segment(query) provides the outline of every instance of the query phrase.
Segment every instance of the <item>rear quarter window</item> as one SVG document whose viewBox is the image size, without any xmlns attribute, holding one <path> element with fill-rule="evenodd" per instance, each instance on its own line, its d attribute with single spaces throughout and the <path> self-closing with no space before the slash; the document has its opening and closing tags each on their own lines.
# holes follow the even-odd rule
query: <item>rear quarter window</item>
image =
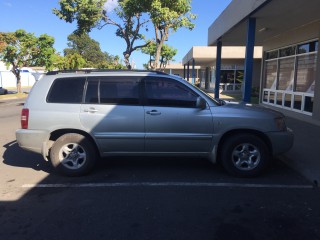
<svg viewBox="0 0 320 240">
<path fill-rule="evenodd" d="M 81 103 L 82 101 L 84 87 L 86 79 L 87 78 L 57 78 L 53 83 L 47 97 L 47 102 L 50 103 Z"/>
</svg>

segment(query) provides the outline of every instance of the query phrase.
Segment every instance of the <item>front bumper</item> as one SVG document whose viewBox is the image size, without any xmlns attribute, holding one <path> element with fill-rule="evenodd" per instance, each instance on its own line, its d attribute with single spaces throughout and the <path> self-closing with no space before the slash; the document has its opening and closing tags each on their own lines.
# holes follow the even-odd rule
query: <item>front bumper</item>
<svg viewBox="0 0 320 240">
<path fill-rule="evenodd" d="M 287 127 L 287 131 L 279 132 L 271 132 L 267 133 L 268 136 L 272 145 L 272 152 L 274 156 L 284 153 L 290 150 L 293 145 L 294 141 L 294 135 L 292 130 L 288 128 Z"/>
</svg>

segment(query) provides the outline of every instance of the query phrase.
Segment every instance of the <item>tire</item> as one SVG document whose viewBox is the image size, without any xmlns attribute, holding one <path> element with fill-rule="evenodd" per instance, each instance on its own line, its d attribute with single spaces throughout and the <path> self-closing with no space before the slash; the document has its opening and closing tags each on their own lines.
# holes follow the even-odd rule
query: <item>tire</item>
<svg viewBox="0 0 320 240">
<path fill-rule="evenodd" d="M 65 134 L 58 138 L 53 145 L 50 152 L 50 157 L 52 166 L 60 173 L 67 176 L 81 176 L 86 174 L 90 172 L 94 166 L 96 161 L 96 151 L 94 146 L 91 141 L 84 136 L 80 134 L 72 133 L 68 133 L 70 134 Z"/>
<path fill-rule="evenodd" d="M 235 176 L 240 177 L 252 177 L 260 175 L 267 167 L 269 165 L 271 157 L 270 156 L 270 152 L 265 142 L 260 138 L 252 134 L 239 134 L 230 137 L 222 144 L 221 156 L 221 160 L 222 164 L 226 171 Z"/>
</svg>

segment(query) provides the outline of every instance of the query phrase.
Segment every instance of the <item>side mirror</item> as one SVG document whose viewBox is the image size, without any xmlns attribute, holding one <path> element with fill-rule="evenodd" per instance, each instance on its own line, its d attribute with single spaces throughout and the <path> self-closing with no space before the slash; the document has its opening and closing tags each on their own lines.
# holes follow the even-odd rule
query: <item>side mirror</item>
<svg viewBox="0 0 320 240">
<path fill-rule="evenodd" d="M 196 107 L 200 109 L 205 109 L 207 107 L 207 103 L 206 103 L 205 99 L 201 98 L 203 97 L 198 97 L 196 103 Z"/>
<path fill-rule="evenodd" d="M 218 98 L 216 98 L 214 99 L 218 102 L 220 106 L 225 105 L 226 105 L 226 101 Z"/>
</svg>

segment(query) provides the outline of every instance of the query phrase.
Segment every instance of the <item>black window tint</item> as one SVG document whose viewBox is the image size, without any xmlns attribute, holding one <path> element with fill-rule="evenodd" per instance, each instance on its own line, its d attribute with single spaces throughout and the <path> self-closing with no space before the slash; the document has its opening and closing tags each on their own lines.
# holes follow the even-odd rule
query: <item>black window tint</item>
<svg viewBox="0 0 320 240">
<path fill-rule="evenodd" d="M 138 105 L 139 103 L 139 82 L 135 79 L 125 79 L 121 78 L 117 79 L 111 79 L 105 78 L 107 79 L 101 79 L 99 88 L 100 90 L 100 103 L 105 104 L 111 104 L 132 105 Z"/>
<path fill-rule="evenodd" d="M 86 93 L 85 99 L 85 103 L 99 103 L 98 95 L 98 91 L 99 81 L 88 81 Z"/>
<path fill-rule="evenodd" d="M 190 89 L 186 86 L 179 82 L 173 80 L 161 78 L 150 78 L 145 80 L 146 92 L 146 105 L 153 106 L 181 107 L 189 107 L 193 108 L 196 107 L 196 101 L 198 96 Z"/>
<path fill-rule="evenodd" d="M 61 78 L 55 80 L 49 92 L 47 99 L 48 102 L 53 103 L 81 103 L 82 101 L 83 91 L 85 82 L 85 78 Z"/>
<path fill-rule="evenodd" d="M 307 43 L 299 45 L 298 46 L 298 53 L 301 54 L 305 53 L 314 52 L 318 50 L 318 41 L 314 41 L 314 42 Z"/>
<path fill-rule="evenodd" d="M 280 57 L 285 57 L 295 55 L 296 51 L 295 53 L 296 49 L 296 46 L 290 46 L 292 47 L 288 47 L 286 48 L 280 49 Z"/>
<path fill-rule="evenodd" d="M 267 60 L 270 59 L 278 58 L 278 50 L 274 50 L 276 51 L 271 51 L 266 53 L 266 58 Z"/>
</svg>

